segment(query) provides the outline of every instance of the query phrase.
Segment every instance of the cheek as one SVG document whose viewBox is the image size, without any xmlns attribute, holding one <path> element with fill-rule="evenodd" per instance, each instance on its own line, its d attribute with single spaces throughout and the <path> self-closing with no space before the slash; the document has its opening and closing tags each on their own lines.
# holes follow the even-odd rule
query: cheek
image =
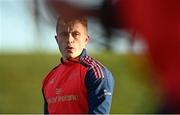
<svg viewBox="0 0 180 115">
<path fill-rule="evenodd" d="M 59 45 L 63 45 L 64 43 L 63 39 L 58 39 L 58 43 Z"/>
<path fill-rule="evenodd" d="M 86 41 L 81 41 L 79 45 L 81 48 L 84 48 L 86 45 L 87 44 Z"/>
</svg>

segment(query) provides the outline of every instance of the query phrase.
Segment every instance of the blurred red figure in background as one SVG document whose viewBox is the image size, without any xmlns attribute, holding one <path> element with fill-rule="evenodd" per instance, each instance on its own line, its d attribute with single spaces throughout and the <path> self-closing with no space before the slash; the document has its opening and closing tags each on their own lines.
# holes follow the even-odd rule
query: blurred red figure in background
<svg viewBox="0 0 180 115">
<path fill-rule="evenodd" d="M 159 112 L 162 113 L 180 113 L 180 53 L 180 0 L 114 0 L 116 1 L 110 0 L 104 0 L 104 7 L 98 10 L 92 10 L 84 9 L 69 5 L 65 2 L 61 0 L 60 1 L 54 0 L 49 0 L 50 5 L 57 13 L 61 14 L 65 14 L 70 16 L 77 15 L 85 15 L 94 16 L 100 18 L 107 29 L 109 26 L 118 27 L 119 29 L 124 28 L 133 30 L 143 36 L 144 39 L 148 47 L 148 52 L 150 55 L 150 60 L 153 67 L 157 75 L 152 77 L 157 80 L 158 80 L 162 88 L 164 94 L 164 98 L 162 103 L 162 107 Z M 110 13 L 105 12 L 108 10 Z M 116 2 L 113 4 L 111 3 Z M 75 12 L 68 12 L 73 11 Z"/>
<path fill-rule="evenodd" d="M 148 46 L 152 65 L 153 65 L 155 71 L 157 72 L 157 76 L 155 76 L 160 82 L 165 96 L 164 105 L 162 112 L 169 113 L 180 113 L 180 57 L 180 0 L 165 0 L 167 1 L 161 0 L 124 0 L 119 3 L 118 9 L 116 13 L 119 18 L 123 18 L 125 26 L 134 30 L 143 35 L 146 42 Z M 122 9 L 122 15 L 118 14 L 118 10 L 121 11 Z"/>
</svg>

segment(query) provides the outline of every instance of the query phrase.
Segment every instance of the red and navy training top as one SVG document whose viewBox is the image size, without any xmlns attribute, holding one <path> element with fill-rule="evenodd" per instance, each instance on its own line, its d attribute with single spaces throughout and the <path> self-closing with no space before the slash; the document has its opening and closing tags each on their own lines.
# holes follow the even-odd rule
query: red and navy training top
<svg viewBox="0 0 180 115">
<path fill-rule="evenodd" d="M 47 114 L 53 114 L 57 113 L 66 114 L 85 114 L 89 113 L 90 114 L 95 113 L 100 114 L 109 113 L 111 105 L 114 86 L 114 81 L 112 75 L 106 67 L 104 66 L 99 62 L 90 57 L 86 54 L 86 50 L 84 49 L 81 54 L 79 60 L 69 60 L 63 61 L 61 58 L 61 64 L 60 64 L 52 70 L 50 72 L 45 78 L 43 82 L 42 93 L 43 91 L 44 101 L 44 113 Z"/>
</svg>

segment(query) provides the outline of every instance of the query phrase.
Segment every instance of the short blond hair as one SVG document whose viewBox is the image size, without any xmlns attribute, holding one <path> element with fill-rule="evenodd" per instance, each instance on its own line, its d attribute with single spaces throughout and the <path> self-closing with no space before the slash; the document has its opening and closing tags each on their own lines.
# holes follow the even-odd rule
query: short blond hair
<svg viewBox="0 0 180 115">
<path fill-rule="evenodd" d="M 59 26 L 62 25 L 66 25 L 70 26 L 76 22 L 77 21 L 81 23 L 86 29 L 87 31 L 88 26 L 88 22 L 86 17 L 84 16 L 79 16 L 68 18 L 70 17 L 61 17 L 59 16 L 57 20 L 56 28 L 56 32 L 57 34 L 59 30 Z"/>
</svg>

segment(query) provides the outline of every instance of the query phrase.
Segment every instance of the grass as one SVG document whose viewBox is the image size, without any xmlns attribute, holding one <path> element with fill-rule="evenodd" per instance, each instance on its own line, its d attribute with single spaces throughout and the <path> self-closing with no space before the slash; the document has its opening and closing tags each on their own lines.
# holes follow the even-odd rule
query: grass
<svg viewBox="0 0 180 115">
<path fill-rule="evenodd" d="M 43 98 L 41 92 L 41 84 L 44 77 L 53 67 L 59 63 L 59 56 L 55 54 L 23 54 L 0 54 L 0 92 L 1 90 L 0 97 L 0 113 L 43 113 Z M 111 113 L 154 113 L 158 107 L 159 103 L 159 94 L 157 97 L 157 85 L 153 84 L 151 77 L 152 73 L 151 73 L 147 59 L 143 56 L 139 56 L 130 54 L 123 55 L 115 54 L 110 52 L 108 53 L 104 53 L 97 55 L 93 55 L 93 57 L 99 60 L 106 66 L 107 66 L 112 73 L 114 77 L 115 82 L 115 86 L 112 105 L 111 109 Z"/>
</svg>

